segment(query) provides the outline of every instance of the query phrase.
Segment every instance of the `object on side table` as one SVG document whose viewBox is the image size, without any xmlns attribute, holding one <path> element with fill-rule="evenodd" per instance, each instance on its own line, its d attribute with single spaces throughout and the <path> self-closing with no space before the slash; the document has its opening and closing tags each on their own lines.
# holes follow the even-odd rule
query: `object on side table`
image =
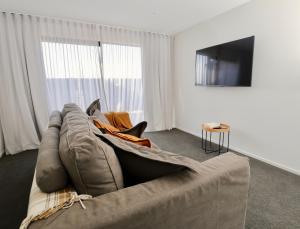
<svg viewBox="0 0 300 229">
<path fill-rule="evenodd" d="M 202 124 L 202 147 L 206 153 L 210 153 L 217 152 L 220 154 L 224 152 L 228 152 L 229 150 L 230 127 L 228 124 L 221 123 L 220 122 L 218 126 L 218 123 L 206 123 Z M 217 149 L 213 149 L 211 140 L 212 136 L 212 133 L 217 133 L 219 134 L 219 138 L 218 145 Z M 227 133 L 227 147 L 225 151 L 223 151 L 224 147 L 224 143 L 225 133 Z M 207 132 L 209 132 L 209 148 L 207 148 L 208 141 L 207 138 Z M 204 138 L 204 134 L 203 132 L 205 132 L 205 140 Z"/>
</svg>

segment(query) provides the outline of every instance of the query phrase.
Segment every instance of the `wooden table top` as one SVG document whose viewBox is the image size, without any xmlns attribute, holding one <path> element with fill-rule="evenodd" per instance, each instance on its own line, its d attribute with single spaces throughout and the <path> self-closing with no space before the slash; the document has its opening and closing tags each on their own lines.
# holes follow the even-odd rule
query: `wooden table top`
<svg viewBox="0 0 300 229">
<path fill-rule="evenodd" d="M 228 124 L 222 123 L 221 122 L 220 128 L 210 128 L 208 125 L 208 123 L 204 123 L 203 125 L 202 123 L 202 129 L 208 132 L 219 132 L 217 133 L 229 132 L 230 130 L 230 126 Z"/>
</svg>

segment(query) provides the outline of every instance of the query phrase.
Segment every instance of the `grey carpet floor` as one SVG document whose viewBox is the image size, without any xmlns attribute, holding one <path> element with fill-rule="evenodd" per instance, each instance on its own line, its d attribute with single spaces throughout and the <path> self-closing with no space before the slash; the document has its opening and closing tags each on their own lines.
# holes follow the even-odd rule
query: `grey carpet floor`
<svg viewBox="0 0 300 229">
<path fill-rule="evenodd" d="M 34 171 L 35 163 L 36 165 L 37 150 L 30 150 L 11 156 L 6 156 L 0 159 L 0 229 L 13 229 L 18 228 L 22 221 L 26 216 L 29 197 Z"/>
<path fill-rule="evenodd" d="M 246 229 L 300 229 L 300 177 L 253 159 L 250 159 L 251 173 L 251 179 L 246 224 Z M 0 161 L 0 228 L 10 229 L 18 228 L 22 220 L 26 215 L 28 201 L 34 169 L 36 161 L 37 151 L 34 150 L 30 151 L 26 151 L 16 155 L 3 157 Z M 201 139 L 187 133 L 175 129 L 171 131 L 165 131 L 146 133 L 145 136 L 149 137 L 162 149 L 187 156 L 199 161 L 204 161 L 217 155 L 216 153 L 207 155 L 201 149 Z"/>
</svg>

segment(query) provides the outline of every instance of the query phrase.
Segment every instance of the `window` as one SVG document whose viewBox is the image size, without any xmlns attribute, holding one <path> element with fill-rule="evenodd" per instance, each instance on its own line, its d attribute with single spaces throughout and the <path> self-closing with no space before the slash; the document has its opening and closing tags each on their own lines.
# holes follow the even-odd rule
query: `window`
<svg viewBox="0 0 300 229">
<path fill-rule="evenodd" d="M 49 106 L 50 110 L 61 109 L 65 103 L 74 102 L 78 104 L 83 110 L 96 98 L 100 98 L 102 111 L 128 111 L 134 123 L 143 120 L 143 98 L 142 81 L 141 48 L 136 46 L 121 45 L 115 44 L 104 44 L 100 45 L 98 42 L 90 43 L 76 43 L 42 42 L 42 47 L 47 83 Z"/>
</svg>

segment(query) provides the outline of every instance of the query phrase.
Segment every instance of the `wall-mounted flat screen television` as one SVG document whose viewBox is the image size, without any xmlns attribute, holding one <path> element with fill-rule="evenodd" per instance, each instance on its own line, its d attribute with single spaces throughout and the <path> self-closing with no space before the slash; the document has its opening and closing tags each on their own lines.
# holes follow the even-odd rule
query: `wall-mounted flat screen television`
<svg viewBox="0 0 300 229">
<path fill-rule="evenodd" d="M 242 86 L 249 87 L 251 86 L 252 76 L 253 51 L 254 49 L 254 36 L 249 37 L 206 48 L 196 51 L 196 72 L 195 83 L 196 85 L 211 86 Z"/>
</svg>

